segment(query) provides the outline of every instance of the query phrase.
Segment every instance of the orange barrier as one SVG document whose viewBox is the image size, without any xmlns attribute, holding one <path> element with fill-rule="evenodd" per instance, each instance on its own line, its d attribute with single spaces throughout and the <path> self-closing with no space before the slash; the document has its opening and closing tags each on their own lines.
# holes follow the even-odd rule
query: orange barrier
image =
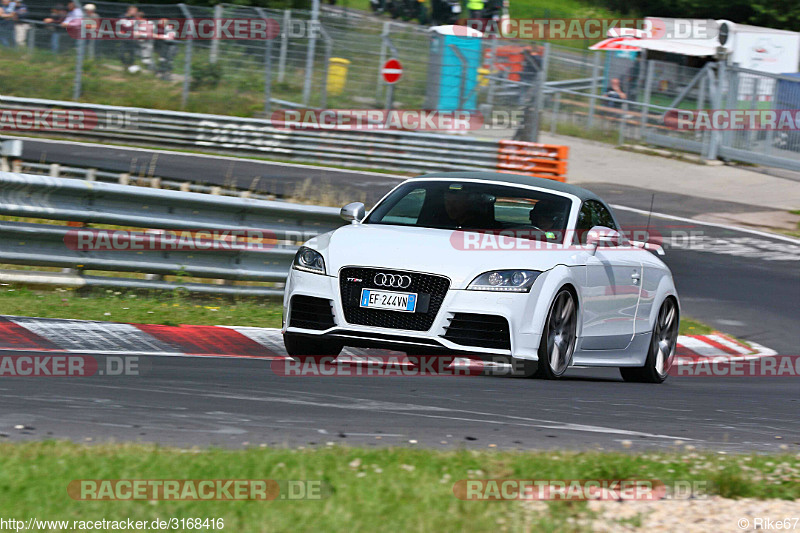
<svg viewBox="0 0 800 533">
<path fill-rule="evenodd" d="M 520 174 L 556 180 L 562 182 L 566 182 L 566 177 L 568 153 L 569 147 L 521 141 L 501 140 L 499 144 L 497 168 L 499 172 L 507 173 Z"/>
</svg>

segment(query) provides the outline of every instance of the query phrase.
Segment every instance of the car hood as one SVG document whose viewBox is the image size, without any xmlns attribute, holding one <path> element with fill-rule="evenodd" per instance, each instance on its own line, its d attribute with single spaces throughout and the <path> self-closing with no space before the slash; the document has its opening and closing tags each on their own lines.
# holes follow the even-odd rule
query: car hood
<svg viewBox="0 0 800 533">
<path fill-rule="evenodd" d="M 465 249 L 464 238 L 485 239 L 486 235 L 449 230 L 369 224 L 352 224 L 312 239 L 307 245 L 320 251 L 325 259 L 328 273 L 335 276 L 343 266 L 363 266 L 443 274 L 451 279 L 453 288 L 463 288 L 478 275 L 486 271 L 504 269 L 523 269 L 545 271 L 559 265 L 583 264 L 579 256 L 585 253 L 575 249 L 534 249 L 538 243 L 527 239 L 505 238 L 504 243 L 505 249 L 492 245 L 491 241 L 482 241 L 478 250 L 474 244 L 470 249 Z"/>
</svg>

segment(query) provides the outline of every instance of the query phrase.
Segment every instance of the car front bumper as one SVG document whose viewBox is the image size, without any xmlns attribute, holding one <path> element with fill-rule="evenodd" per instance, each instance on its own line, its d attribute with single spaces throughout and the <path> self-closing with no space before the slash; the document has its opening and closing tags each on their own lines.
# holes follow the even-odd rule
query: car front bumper
<svg viewBox="0 0 800 533">
<path fill-rule="evenodd" d="M 516 358 L 536 360 L 541 334 L 530 319 L 537 301 L 539 282 L 535 283 L 530 293 L 507 293 L 449 288 L 431 328 L 426 331 L 407 330 L 348 323 L 346 320 L 337 276 L 315 274 L 292 269 L 287 279 L 283 308 L 284 323 L 281 331 L 292 334 L 337 339 L 347 346 L 370 347 L 393 349 L 421 354 L 445 352 L 467 355 L 484 359 L 503 359 L 512 355 Z M 505 318 L 509 324 L 510 350 L 458 344 L 444 337 L 448 326 L 456 313 L 464 313 L 499 316 Z M 322 330 L 289 327 L 287 318 L 291 313 L 290 304 L 292 296 L 301 295 L 331 300 L 335 326 Z"/>
</svg>

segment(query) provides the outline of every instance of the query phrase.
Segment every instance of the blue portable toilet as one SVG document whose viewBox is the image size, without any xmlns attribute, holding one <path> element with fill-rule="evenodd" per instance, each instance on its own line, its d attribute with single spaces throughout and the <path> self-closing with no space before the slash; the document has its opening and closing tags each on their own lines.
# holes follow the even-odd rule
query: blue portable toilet
<svg viewBox="0 0 800 533">
<path fill-rule="evenodd" d="M 430 59 L 428 69 L 428 81 L 426 95 L 426 109 L 447 110 L 475 110 L 477 106 L 477 96 L 478 72 L 482 59 L 482 32 L 463 26 L 454 26 L 439 26 L 431 28 Z"/>
</svg>

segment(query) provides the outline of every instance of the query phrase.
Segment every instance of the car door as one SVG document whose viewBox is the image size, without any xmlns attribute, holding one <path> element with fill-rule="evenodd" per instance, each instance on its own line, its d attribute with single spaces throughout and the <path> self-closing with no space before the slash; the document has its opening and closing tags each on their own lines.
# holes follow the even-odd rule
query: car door
<svg viewBox="0 0 800 533">
<path fill-rule="evenodd" d="M 586 279 L 582 294 L 583 322 L 581 350 L 614 350 L 625 349 L 631 341 L 633 336 L 642 275 L 642 265 L 636 253 L 628 247 L 599 246 L 594 253 L 587 252 L 586 263 Z M 620 230 L 609 210 L 604 204 L 596 200 L 585 200 L 582 205 L 577 224 L 577 238 L 585 245 L 588 230 L 596 226 L 604 226 L 617 231 Z"/>
</svg>

